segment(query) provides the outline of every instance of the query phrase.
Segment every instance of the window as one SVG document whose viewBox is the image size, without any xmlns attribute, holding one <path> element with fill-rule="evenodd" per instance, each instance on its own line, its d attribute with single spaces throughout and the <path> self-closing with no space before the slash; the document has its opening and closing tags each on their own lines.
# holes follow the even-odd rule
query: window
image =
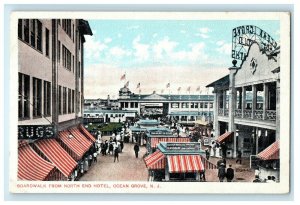
<svg viewBox="0 0 300 205">
<path fill-rule="evenodd" d="M 62 46 L 62 56 L 63 66 L 66 68 L 71 71 L 71 57 L 72 55 L 70 51 L 63 45 Z"/>
<path fill-rule="evenodd" d="M 30 97 L 30 76 L 19 73 L 19 86 L 18 90 L 19 94 L 18 105 L 19 110 L 18 111 L 18 116 L 20 119 L 29 118 L 30 116 L 30 101 L 29 103 Z"/>
<path fill-rule="evenodd" d="M 171 103 L 171 108 L 179 108 L 179 103 Z"/>
<path fill-rule="evenodd" d="M 135 107 L 134 106 L 134 102 L 131 102 L 130 105 L 131 108 Z"/>
<path fill-rule="evenodd" d="M 209 108 L 213 108 L 213 103 L 209 103 Z"/>
<path fill-rule="evenodd" d="M 202 101 L 200 104 L 200 108 L 203 108 L 204 107 L 204 103 Z"/>
<path fill-rule="evenodd" d="M 72 106 L 71 108 L 72 102 L 71 93 L 72 95 L 71 90 L 72 89 L 68 89 L 68 113 L 70 114 L 72 111 Z"/>
<path fill-rule="evenodd" d="M 23 31 L 22 33 L 23 26 L 22 28 L 23 20 L 22 19 L 18 19 L 18 36 L 21 40 L 23 37 Z"/>
<path fill-rule="evenodd" d="M 72 113 L 76 112 L 74 111 L 75 105 L 75 92 L 76 91 L 72 90 Z"/>
<path fill-rule="evenodd" d="M 58 86 L 58 93 L 59 93 L 58 97 L 59 111 L 60 116 L 62 113 L 62 90 L 61 86 Z"/>
<path fill-rule="evenodd" d="M 65 87 L 63 87 L 63 114 L 67 114 L 67 88 Z"/>
<path fill-rule="evenodd" d="M 46 27 L 45 31 L 46 39 L 46 56 L 49 56 L 49 45 L 50 47 L 49 43 L 50 45 L 49 38 L 49 31 Z"/>
<path fill-rule="evenodd" d="M 24 26 L 23 24 L 24 28 L 24 41 L 28 43 L 29 43 L 29 19 L 25 19 L 24 22 Z"/>
<path fill-rule="evenodd" d="M 58 57 L 58 61 L 60 64 L 61 52 L 61 43 L 62 42 L 58 41 L 58 55 L 57 53 Z"/>
<path fill-rule="evenodd" d="M 61 19 L 57 19 L 57 21 L 58 25 L 61 25 Z"/>
<path fill-rule="evenodd" d="M 199 104 L 200 103 L 195 103 L 195 108 L 198 108 Z"/>
<path fill-rule="evenodd" d="M 44 81 L 44 115 L 46 116 L 50 116 L 51 114 L 51 83 L 46 81 Z"/>
<path fill-rule="evenodd" d="M 191 108 L 195 108 L 195 103 L 191 103 Z"/>
<path fill-rule="evenodd" d="M 42 23 L 38 20 L 36 20 L 37 24 L 37 49 L 42 52 Z"/>
<path fill-rule="evenodd" d="M 32 19 L 30 21 L 30 43 L 32 47 L 35 47 L 35 38 L 36 30 L 35 21 L 36 20 Z"/>
<path fill-rule="evenodd" d="M 71 19 L 63 19 L 62 22 L 62 26 L 63 30 L 67 33 L 70 38 L 72 37 L 71 30 Z"/>
<path fill-rule="evenodd" d="M 33 117 L 41 117 L 42 111 L 41 113 L 42 107 L 42 81 L 41 79 L 33 78 Z"/>
<path fill-rule="evenodd" d="M 81 65 L 79 61 L 78 66 L 78 76 L 80 79 L 81 75 Z"/>
<path fill-rule="evenodd" d="M 208 108 L 208 103 L 206 102 L 205 101 L 204 108 Z"/>
</svg>

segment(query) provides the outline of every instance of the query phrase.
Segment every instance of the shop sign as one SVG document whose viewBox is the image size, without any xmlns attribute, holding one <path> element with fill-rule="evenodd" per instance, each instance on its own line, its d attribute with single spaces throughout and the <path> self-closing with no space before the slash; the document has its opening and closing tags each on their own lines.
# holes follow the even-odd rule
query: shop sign
<svg viewBox="0 0 300 205">
<path fill-rule="evenodd" d="M 150 131 L 150 134 L 153 135 L 172 135 L 172 132 L 168 131 Z"/>
<path fill-rule="evenodd" d="M 33 139 L 41 139 L 54 138 L 55 136 L 55 129 L 54 125 L 19 125 L 18 128 L 18 138 L 19 140 L 24 139 L 22 140 Z"/>
<path fill-rule="evenodd" d="M 249 48 L 254 42 L 258 43 L 259 47 L 260 47 L 261 51 L 265 52 L 267 51 L 269 52 L 274 50 L 277 49 L 277 43 L 267 32 L 256 26 L 252 25 L 242 25 L 244 26 L 239 26 L 233 29 L 232 32 L 232 57 L 233 59 L 242 61 L 245 60 Z"/>
<path fill-rule="evenodd" d="M 200 143 L 167 143 L 167 145 L 166 149 L 169 150 L 192 150 L 190 151 L 195 150 L 200 150 Z"/>
</svg>

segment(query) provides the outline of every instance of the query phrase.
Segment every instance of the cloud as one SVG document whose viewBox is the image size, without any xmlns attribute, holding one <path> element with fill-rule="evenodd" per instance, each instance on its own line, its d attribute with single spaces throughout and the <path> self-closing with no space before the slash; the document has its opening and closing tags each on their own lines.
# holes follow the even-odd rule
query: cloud
<svg viewBox="0 0 300 205">
<path fill-rule="evenodd" d="M 114 96 L 118 96 L 119 89 L 124 85 L 124 81 L 120 81 L 120 77 L 126 70 L 126 80 L 130 80 L 129 88 L 133 93 L 138 93 L 136 87 L 139 82 L 141 83 L 141 88 L 142 94 L 150 94 L 155 90 L 158 94 L 163 89 L 165 89 L 167 83 L 170 82 L 170 94 L 177 94 L 178 87 L 182 87 L 181 94 L 187 94 L 186 89 L 191 85 L 191 94 L 197 94 L 196 89 L 199 85 L 203 91 L 206 85 L 228 74 L 228 69 L 221 67 L 215 67 L 199 68 L 199 66 L 155 66 L 131 68 L 125 70 L 119 67 L 105 64 L 96 64 L 85 67 L 85 84 L 84 89 L 85 98 L 106 98 L 107 95 Z"/>
<path fill-rule="evenodd" d="M 198 37 L 205 38 L 206 39 L 210 37 L 208 34 L 208 33 L 212 31 L 208 28 L 206 27 L 202 27 L 204 28 L 199 28 L 197 33 L 195 33 L 195 36 L 200 36 Z"/>
<path fill-rule="evenodd" d="M 231 54 L 232 48 L 232 43 L 226 43 L 225 41 L 221 40 L 219 41 L 218 42 L 217 40 L 216 45 L 220 47 L 216 48 L 216 50 L 220 53 L 228 55 Z"/>
<path fill-rule="evenodd" d="M 116 46 L 112 47 L 109 51 L 109 55 L 110 54 L 112 58 L 118 57 L 116 58 L 121 58 L 125 56 L 130 56 L 131 54 L 131 52 L 124 49 L 120 47 Z"/>
<path fill-rule="evenodd" d="M 199 28 L 200 33 L 207 33 L 211 31 L 209 28 L 205 27 L 203 28 Z"/>
<path fill-rule="evenodd" d="M 139 34 L 133 41 L 132 44 L 133 44 L 133 48 L 135 51 L 134 56 L 138 59 L 136 60 L 143 61 L 144 61 L 148 59 L 149 57 L 149 47 L 151 47 L 147 44 L 140 43 L 141 38 Z"/>
<path fill-rule="evenodd" d="M 104 43 L 108 44 L 109 43 L 113 40 L 112 39 L 108 37 L 109 38 L 106 38 L 104 39 Z"/>
<path fill-rule="evenodd" d="M 85 56 L 88 60 L 91 59 L 95 59 L 100 58 L 101 53 L 107 48 L 107 45 L 95 39 L 94 36 L 85 36 L 86 42 L 84 44 L 85 52 Z"/>
<path fill-rule="evenodd" d="M 139 29 L 141 27 L 138 25 L 135 25 L 127 27 L 128 30 L 132 30 Z"/>
<path fill-rule="evenodd" d="M 163 40 L 159 41 L 155 44 L 152 47 L 153 53 L 154 51 L 154 56 L 159 59 L 163 58 L 163 54 L 166 54 L 168 56 L 172 56 L 173 51 L 174 49 L 178 44 L 178 43 L 174 41 L 170 41 L 169 39 L 170 38 L 166 36 Z"/>
</svg>

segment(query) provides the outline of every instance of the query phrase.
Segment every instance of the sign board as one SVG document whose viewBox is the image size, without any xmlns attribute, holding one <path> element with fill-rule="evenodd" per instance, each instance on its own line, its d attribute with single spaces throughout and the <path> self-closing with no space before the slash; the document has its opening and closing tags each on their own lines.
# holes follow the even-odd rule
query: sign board
<svg viewBox="0 0 300 205">
<path fill-rule="evenodd" d="M 166 149 L 169 150 L 198 150 L 196 151 L 200 150 L 200 143 L 167 143 L 167 145 Z"/>
<path fill-rule="evenodd" d="M 54 138 L 55 136 L 55 129 L 54 125 L 19 125 L 18 128 L 18 138 L 19 140 L 38 139 L 43 139 Z"/>
<path fill-rule="evenodd" d="M 260 28 L 256 26 L 252 25 L 242 25 L 244 26 L 239 26 L 233 29 L 232 32 L 232 58 L 240 62 L 244 60 L 245 60 L 246 56 L 247 56 L 249 47 L 254 43 L 258 44 L 262 52 L 270 52 L 275 50 L 279 47 L 278 46 L 277 42 L 266 32 Z"/>
<path fill-rule="evenodd" d="M 149 133 L 152 135 L 172 135 L 173 137 L 173 133 L 167 130 L 165 131 L 161 130 L 158 130 L 154 131 L 150 131 Z"/>
</svg>

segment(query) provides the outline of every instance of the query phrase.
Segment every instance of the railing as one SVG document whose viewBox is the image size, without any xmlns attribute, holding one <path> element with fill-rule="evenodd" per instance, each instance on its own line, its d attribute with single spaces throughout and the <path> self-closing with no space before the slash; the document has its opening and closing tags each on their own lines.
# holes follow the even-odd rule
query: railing
<svg viewBox="0 0 300 205">
<path fill-rule="evenodd" d="M 224 112 L 224 116 L 229 116 L 229 109 L 225 109 Z"/>
<path fill-rule="evenodd" d="M 240 109 L 236 109 L 235 112 L 235 117 L 242 118 L 242 110 Z"/>
<path fill-rule="evenodd" d="M 218 111 L 218 115 L 220 116 L 224 116 L 223 108 L 219 108 Z"/>
<path fill-rule="evenodd" d="M 276 121 L 276 110 L 267 110 L 266 113 L 266 120 L 275 121 Z"/>
<path fill-rule="evenodd" d="M 254 119 L 262 120 L 263 118 L 263 110 L 254 110 Z"/>
<path fill-rule="evenodd" d="M 243 115 L 244 118 L 252 118 L 252 110 L 244 110 Z"/>
</svg>

